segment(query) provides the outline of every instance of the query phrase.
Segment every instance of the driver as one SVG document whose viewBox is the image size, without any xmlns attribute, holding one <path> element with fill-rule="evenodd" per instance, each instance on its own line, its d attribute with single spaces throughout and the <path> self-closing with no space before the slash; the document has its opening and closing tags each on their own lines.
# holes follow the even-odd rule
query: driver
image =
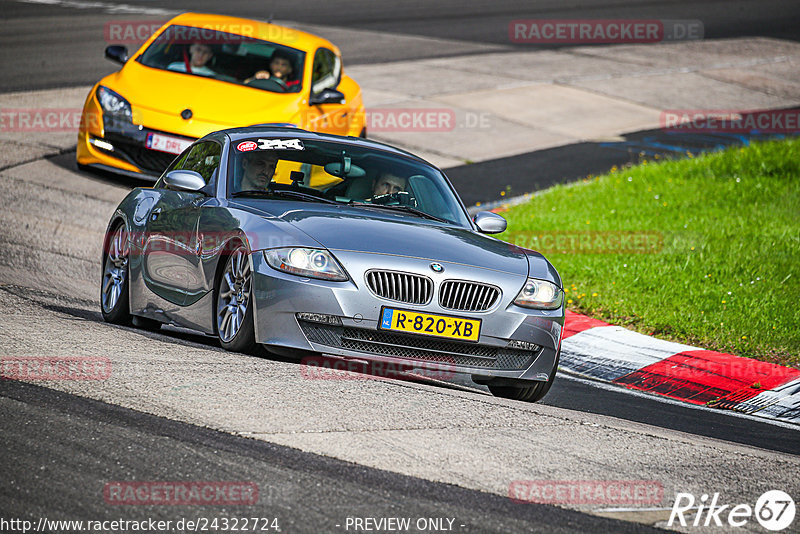
<svg viewBox="0 0 800 534">
<path fill-rule="evenodd" d="M 396 175 L 390 172 L 384 172 L 373 181 L 373 197 L 406 191 L 407 179 Z"/>
<path fill-rule="evenodd" d="M 210 46 L 197 42 L 191 45 L 189 49 L 189 57 L 184 61 L 179 61 L 171 63 L 167 66 L 168 70 L 183 72 L 188 72 L 195 74 L 206 76 L 214 76 L 217 74 L 206 65 L 210 62 L 214 55 Z"/>
<path fill-rule="evenodd" d="M 240 191 L 257 190 L 266 190 L 275 172 L 278 160 L 278 157 L 273 153 L 265 151 L 255 151 L 242 154 L 242 163 L 243 173 L 240 186 Z"/>
<path fill-rule="evenodd" d="M 257 79 L 274 79 L 279 82 L 281 82 L 288 87 L 299 84 L 299 80 L 289 80 L 293 72 L 292 59 L 290 54 L 280 49 L 276 49 L 270 58 L 268 70 L 259 70 L 251 77 L 245 80 L 245 84 Z"/>
</svg>

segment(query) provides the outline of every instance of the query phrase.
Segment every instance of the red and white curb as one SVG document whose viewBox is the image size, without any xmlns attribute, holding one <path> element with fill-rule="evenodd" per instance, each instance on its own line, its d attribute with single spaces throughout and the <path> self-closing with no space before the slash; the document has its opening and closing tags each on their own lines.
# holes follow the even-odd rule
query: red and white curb
<svg viewBox="0 0 800 534">
<path fill-rule="evenodd" d="M 560 369 L 576 375 L 618 385 L 631 389 L 657 394 L 688 403 L 730 410 L 791 423 L 800 424 L 800 370 L 654 338 L 568 311 L 562 341 Z"/>
</svg>

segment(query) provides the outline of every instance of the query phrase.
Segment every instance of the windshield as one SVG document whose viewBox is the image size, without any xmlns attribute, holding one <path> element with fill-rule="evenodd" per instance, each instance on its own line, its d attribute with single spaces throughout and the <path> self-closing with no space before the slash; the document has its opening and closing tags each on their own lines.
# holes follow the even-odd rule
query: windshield
<svg viewBox="0 0 800 534">
<path fill-rule="evenodd" d="M 305 52 L 274 43 L 240 35 L 202 28 L 171 25 L 158 36 L 137 60 L 145 66 L 215 79 L 273 92 L 300 92 L 305 59 Z"/>
<path fill-rule="evenodd" d="M 255 138 L 233 142 L 231 151 L 228 190 L 231 196 L 263 196 L 287 199 L 356 205 L 366 209 L 390 211 L 467 226 L 469 222 L 454 193 L 439 170 L 425 163 L 371 148 L 327 141 L 307 140 L 287 137 L 280 139 Z"/>
</svg>

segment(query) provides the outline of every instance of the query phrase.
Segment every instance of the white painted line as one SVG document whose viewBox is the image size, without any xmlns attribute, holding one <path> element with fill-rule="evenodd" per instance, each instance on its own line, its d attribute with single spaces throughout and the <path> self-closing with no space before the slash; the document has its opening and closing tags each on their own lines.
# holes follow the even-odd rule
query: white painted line
<svg viewBox="0 0 800 534">
<path fill-rule="evenodd" d="M 643 507 L 639 508 L 631 507 L 625 508 L 624 506 L 619 508 L 604 508 L 593 510 L 593 512 L 605 512 L 609 513 L 622 512 L 635 512 L 658 511 L 671 511 L 673 507 Z"/>
<path fill-rule="evenodd" d="M 67 8 L 95 10 L 113 14 L 134 14 L 157 15 L 175 15 L 181 12 L 153 7 L 148 7 L 107 2 L 72 0 L 14 0 L 21 3 L 49 5 Z"/>
</svg>

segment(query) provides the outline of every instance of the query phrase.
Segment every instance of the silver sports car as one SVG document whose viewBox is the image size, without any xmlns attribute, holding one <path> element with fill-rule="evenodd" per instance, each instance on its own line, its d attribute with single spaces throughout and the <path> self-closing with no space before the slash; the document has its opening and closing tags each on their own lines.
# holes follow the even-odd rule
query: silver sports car
<svg viewBox="0 0 800 534">
<path fill-rule="evenodd" d="M 101 306 L 106 321 L 155 328 L 166 322 L 217 336 L 223 348 L 247 352 L 261 345 L 272 353 L 321 355 L 340 359 L 448 370 L 468 375 L 500 396 L 529 401 L 539 400 L 548 392 L 557 371 L 564 314 L 563 285 L 554 267 L 540 254 L 485 235 L 505 230 L 507 221 L 495 213 L 481 212 L 471 218 L 443 172 L 412 154 L 369 140 L 311 133 L 293 128 L 253 127 L 214 132 L 195 142 L 173 161 L 152 189 L 136 188 L 122 201 L 111 218 L 104 243 Z"/>
</svg>

